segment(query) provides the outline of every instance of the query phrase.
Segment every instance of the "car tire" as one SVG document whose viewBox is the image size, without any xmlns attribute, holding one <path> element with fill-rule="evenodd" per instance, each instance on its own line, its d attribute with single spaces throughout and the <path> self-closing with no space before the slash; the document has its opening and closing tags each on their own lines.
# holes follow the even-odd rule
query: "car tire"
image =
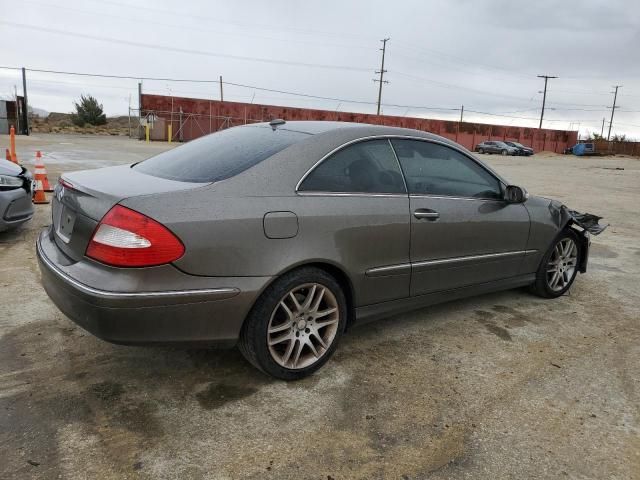
<svg viewBox="0 0 640 480">
<path fill-rule="evenodd" d="M 478 152 L 479 154 L 483 154 L 485 153 L 483 149 L 481 147 L 479 150 L 478 148 Z"/>
<path fill-rule="evenodd" d="M 335 278 L 323 270 L 311 267 L 304 267 L 285 274 L 269 285 L 256 302 L 244 322 L 238 345 L 241 352 L 250 363 L 263 372 L 276 378 L 289 381 L 296 380 L 309 376 L 323 366 L 333 354 L 345 328 L 348 311 L 345 295 L 340 285 Z"/>
<path fill-rule="evenodd" d="M 504 149 L 502 150 L 501 151 L 501 155 L 506 156 L 508 153 L 509 152 L 505 149 Z"/>
<path fill-rule="evenodd" d="M 581 255 L 581 246 L 576 233 L 570 229 L 565 229 L 555 240 L 544 256 L 537 271 L 535 283 L 531 287 L 531 291 L 535 294 L 544 298 L 556 298 L 567 292 L 571 287 L 578 273 L 578 266 Z M 567 245 L 571 246 L 567 251 Z"/>
</svg>

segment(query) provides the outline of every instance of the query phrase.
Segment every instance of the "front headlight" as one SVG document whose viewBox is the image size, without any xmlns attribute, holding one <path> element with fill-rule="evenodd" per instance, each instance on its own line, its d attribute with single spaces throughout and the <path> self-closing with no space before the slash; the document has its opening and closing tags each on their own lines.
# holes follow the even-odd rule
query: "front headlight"
<svg viewBox="0 0 640 480">
<path fill-rule="evenodd" d="M 22 187 L 23 183 L 22 179 L 18 177 L 4 175 L 0 175 L 0 189 L 6 190 L 11 189 L 18 188 Z"/>
</svg>

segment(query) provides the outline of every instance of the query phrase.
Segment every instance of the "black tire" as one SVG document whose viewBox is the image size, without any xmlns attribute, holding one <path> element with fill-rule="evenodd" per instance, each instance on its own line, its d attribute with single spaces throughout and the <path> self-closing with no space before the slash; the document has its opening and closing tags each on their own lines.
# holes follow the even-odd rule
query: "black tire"
<svg viewBox="0 0 640 480">
<path fill-rule="evenodd" d="M 505 149 L 504 149 L 502 150 L 501 151 L 501 155 L 506 156 L 508 153 L 509 152 Z"/>
<path fill-rule="evenodd" d="M 556 298 L 562 296 L 570 289 L 574 282 L 578 272 L 578 265 L 582 254 L 581 245 L 575 232 L 570 229 L 564 229 L 556 238 L 544 256 L 537 271 L 535 283 L 530 286 L 531 292 L 543 298 Z M 577 251 L 577 259 L 575 268 L 566 285 L 559 290 L 552 289 L 549 284 L 548 265 L 556 247 L 562 240 L 569 238 L 575 243 Z"/>
<path fill-rule="evenodd" d="M 484 154 L 484 151 L 481 147 L 479 150 L 478 148 L 478 153 L 480 154 Z"/>
<path fill-rule="evenodd" d="M 260 296 L 249 313 L 243 325 L 238 345 L 241 352 L 250 363 L 263 372 L 276 378 L 288 381 L 301 379 L 310 375 L 323 366 L 333 354 L 345 329 L 348 311 L 345 295 L 340 285 L 335 278 L 322 269 L 311 267 L 303 267 L 286 274 L 274 281 Z M 282 300 L 295 288 L 308 284 L 317 284 L 329 290 L 337 302 L 338 315 L 337 330 L 333 339 L 318 359 L 312 364 L 304 368 L 286 368 L 276 361 L 270 352 L 270 348 L 268 344 L 268 330 L 271 319 Z"/>
</svg>

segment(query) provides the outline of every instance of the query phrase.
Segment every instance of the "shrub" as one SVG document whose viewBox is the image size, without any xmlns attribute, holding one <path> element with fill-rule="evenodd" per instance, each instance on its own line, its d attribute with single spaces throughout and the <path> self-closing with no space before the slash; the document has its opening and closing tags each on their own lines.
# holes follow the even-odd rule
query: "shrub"
<svg viewBox="0 0 640 480">
<path fill-rule="evenodd" d="M 106 116 L 103 112 L 103 108 L 102 104 L 99 104 L 96 98 L 90 95 L 85 96 L 81 95 L 80 102 L 74 102 L 76 112 L 71 115 L 72 122 L 76 125 L 82 127 L 86 124 L 95 125 L 103 125 L 107 123 Z"/>
</svg>

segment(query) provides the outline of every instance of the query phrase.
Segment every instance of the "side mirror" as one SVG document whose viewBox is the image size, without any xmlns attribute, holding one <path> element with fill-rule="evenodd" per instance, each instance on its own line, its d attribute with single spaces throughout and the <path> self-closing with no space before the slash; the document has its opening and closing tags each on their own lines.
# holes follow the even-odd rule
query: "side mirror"
<svg viewBox="0 0 640 480">
<path fill-rule="evenodd" d="M 505 200 L 509 203 L 523 203 L 528 199 L 529 195 L 527 191 L 523 188 L 518 186 L 512 185 L 506 186 L 505 195 Z"/>
</svg>

